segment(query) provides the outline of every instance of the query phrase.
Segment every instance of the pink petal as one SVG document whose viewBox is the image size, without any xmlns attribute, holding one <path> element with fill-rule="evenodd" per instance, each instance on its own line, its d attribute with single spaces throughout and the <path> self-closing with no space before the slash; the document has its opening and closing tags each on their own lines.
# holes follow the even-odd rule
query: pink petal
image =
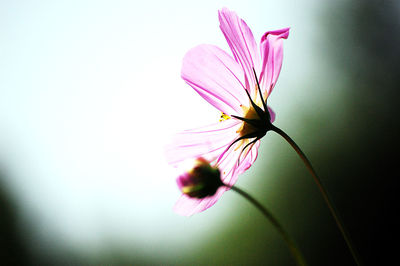
<svg viewBox="0 0 400 266">
<path fill-rule="evenodd" d="M 190 216 L 192 215 L 203 211 L 214 205 L 222 195 L 227 189 L 226 187 L 220 187 L 216 193 L 212 196 L 201 199 L 191 198 L 183 194 L 181 196 L 176 203 L 173 208 L 175 212 L 181 215 L 186 216 Z"/>
<path fill-rule="evenodd" d="M 223 157 L 218 165 L 220 169 L 221 173 L 221 177 L 224 183 L 228 185 L 234 185 L 238 178 L 238 176 L 244 172 L 253 164 L 257 157 L 258 152 L 258 148 L 260 144 L 260 141 L 257 141 L 250 149 L 246 149 L 243 153 L 241 153 L 243 146 L 236 150 L 232 149 Z M 239 164 L 238 165 L 238 160 L 239 160 Z M 240 160 L 239 159 L 240 155 Z"/>
<path fill-rule="evenodd" d="M 221 111 L 229 115 L 240 115 L 242 111 L 240 104 L 247 101 L 247 97 L 244 89 L 243 76 L 243 71 L 234 59 L 224 51 L 217 47 L 212 45 L 200 45 L 188 51 L 183 60 L 181 77 L 191 86 L 206 100 L 215 107 Z"/>
<path fill-rule="evenodd" d="M 258 149 L 260 145 L 260 141 L 257 141 L 252 147 L 243 159 L 242 157 L 241 159 L 243 162 L 241 163 L 236 171 L 238 175 L 242 174 L 243 173 L 248 169 L 250 168 L 252 164 L 256 161 L 258 154 Z"/>
<path fill-rule="evenodd" d="M 231 11 L 224 7 L 219 13 L 220 28 L 224 35 L 229 45 L 236 60 L 242 67 L 244 71 L 245 75 L 246 88 L 250 90 L 251 94 L 255 88 L 256 83 L 253 71 L 253 67 L 259 74 L 260 66 L 260 62 L 259 55 L 256 42 L 250 29 L 244 21 L 238 17 L 236 13 Z"/>
<path fill-rule="evenodd" d="M 175 135 L 171 143 L 166 148 L 166 157 L 169 164 L 176 166 L 187 159 L 202 157 L 209 161 L 215 160 L 229 145 L 237 136 L 236 130 L 240 127 L 241 122 L 235 119 L 231 119 L 216 123 L 199 129 L 184 131 Z"/>
<path fill-rule="evenodd" d="M 261 39 L 260 50 L 261 51 L 262 65 L 260 77 L 260 84 L 261 88 L 267 92 L 267 95 L 269 95 L 276 83 L 281 69 L 283 57 L 283 39 L 287 39 L 289 34 L 289 28 L 285 28 L 280 30 L 266 32 Z"/>
<path fill-rule="evenodd" d="M 221 172 L 221 178 L 224 183 L 231 186 L 235 184 L 237 180 L 239 175 L 248 169 L 254 162 L 257 158 L 258 150 L 259 145 L 260 147 L 260 141 L 257 141 L 246 154 L 242 156 L 239 164 L 237 162 L 239 158 L 241 149 L 230 149 L 224 154 L 223 158 L 219 160 L 218 167 Z M 185 216 L 190 216 L 197 213 L 201 212 L 211 207 L 217 202 L 224 192 L 229 189 L 225 187 L 220 187 L 213 197 L 208 197 L 201 199 L 191 198 L 183 194 L 176 203 L 174 207 L 174 211 L 179 214 Z"/>
<path fill-rule="evenodd" d="M 221 172 L 221 178 L 225 184 L 232 186 L 237 182 L 238 176 L 246 170 L 253 164 L 257 157 L 260 141 L 257 141 L 254 145 L 245 155 L 241 157 L 241 160 L 239 164 L 237 163 L 240 153 L 241 149 L 236 150 L 232 149 L 225 153 L 222 159 L 219 161 L 218 166 Z M 179 214 L 185 216 L 189 216 L 203 211 L 214 205 L 228 188 L 222 186 L 212 197 L 208 197 L 200 199 L 191 198 L 183 194 L 180 198 L 176 203 L 174 207 L 174 211 Z"/>
<path fill-rule="evenodd" d="M 270 122 L 273 123 L 275 121 L 276 115 L 272 108 L 270 106 L 266 106 L 268 107 L 268 109 L 270 116 Z"/>
</svg>

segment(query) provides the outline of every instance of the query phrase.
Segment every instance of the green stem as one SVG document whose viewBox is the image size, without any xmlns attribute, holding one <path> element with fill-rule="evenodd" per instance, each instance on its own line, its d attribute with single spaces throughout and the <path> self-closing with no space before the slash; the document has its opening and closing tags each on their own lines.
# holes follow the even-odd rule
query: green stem
<svg viewBox="0 0 400 266">
<path fill-rule="evenodd" d="M 352 243 L 348 234 L 344 227 L 344 226 L 334 206 L 332 201 L 330 199 L 326 190 L 323 186 L 320 179 L 317 175 L 310 162 L 308 159 L 299 147 L 285 132 L 278 128 L 273 125 L 272 126 L 271 130 L 275 132 L 281 136 L 292 146 L 303 161 L 307 168 L 310 172 L 322 195 L 342 235 L 357 265 L 362 265 L 354 248 L 353 247 Z"/>
<path fill-rule="evenodd" d="M 275 217 L 274 217 L 270 211 L 269 211 L 250 195 L 246 192 L 238 188 L 239 187 L 224 185 L 227 187 L 238 193 L 251 202 L 256 208 L 260 210 L 265 217 L 269 220 L 282 236 L 287 244 L 294 258 L 299 266 L 305 266 L 307 265 L 301 253 L 297 247 L 296 246 L 294 242 L 286 232 Z"/>
</svg>

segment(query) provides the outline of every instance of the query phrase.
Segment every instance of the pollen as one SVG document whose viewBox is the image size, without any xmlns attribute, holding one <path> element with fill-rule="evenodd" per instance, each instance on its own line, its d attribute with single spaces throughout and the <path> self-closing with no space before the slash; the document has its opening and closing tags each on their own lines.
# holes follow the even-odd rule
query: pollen
<svg viewBox="0 0 400 266">
<path fill-rule="evenodd" d="M 237 134 L 238 133 L 242 136 L 256 132 L 258 129 L 250 124 L 245 122 L 243 122 L 241 127 L 237 130 Z M 249 119 L 259 119 L 257 113 L 253 107 L 242 107 L 243 110 L 245 114 L 244 118 Z"/>
<path fill-rule="evenodd" d="M 230 119 L 230 116 L 229 116 L 222 112 L 221 116 L 220 117 L 219 122 L 220 122 Z"/>
</svg>

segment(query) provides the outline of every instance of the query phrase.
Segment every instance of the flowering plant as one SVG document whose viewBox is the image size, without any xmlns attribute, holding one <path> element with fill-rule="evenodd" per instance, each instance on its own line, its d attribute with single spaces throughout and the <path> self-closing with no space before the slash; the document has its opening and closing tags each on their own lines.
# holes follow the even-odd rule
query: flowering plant
<svg viewBox="0 0 400 266">
<path fill-rule="evenodd" d="M 277 81 L 281 69 L 283 57 L 283 40 L 289 36 L 289 28 L 266 32 L 261 39 L 259 48 L 248 25 L 233 12 L 223 7 L 219 12 L 220 28 L 226 39 L 232 51 L 233 57 L 216 46 L 203 44 L 191 49 L 184 57 L 182 67 L 182 78 L 202 97 L 221 112 L 220 122 L 198 129 L 185 131 L 176 135 L 175 139 L 167 148 L 167 160 L 172 165 L 177 166 L 187 159 L 198 159 L 193 169 L 178 177 L 177 182 L 182 194 L 174 208 L 177 213 L 188 216 L 205 210 L 215 204 L 225 191 L 231 189 L 242 195 L 263 213 L 281 234 L 288 245 L 298 265 L 305 265 L 304 259 L 294 243 L 274 216 L 256 200 L 244 191 L 234 186 L 238 176 L 249 168 L 256 160 L 261 138 L 269 131 L 274 131 L 283 137 L 294 149 L 303 161 L 314 179 L 351 252 L 356 263 L 360 265 L 358 257 L 339 217 L 325 189 L 307 157 L 293 140 L 283 131 L 272 124 L 275 119 L 275 114 L 267 104 L 267 100 Z"/>
<path fill-rule="evenodd" d="M 185 131 L 176 135 L 174 140 L 167 148 L 167 159 L 170 164 L 177 166 L 189 158 L 203 157 L 212 163 L 221 170 L 221 178 L 224 183 L 230 186 L 235 183 L 239 175 L 245 171 L 253 164 L 257 157 L 259 141 L 270 128 L 275 118 L 275 114 L 270 107 L 267 107 L 266 101 L 277 81 L 281 69 L 283 54 L 283 44 L 282 39 L 287 39 L 289 32 L 289 28 L 267 32 L 262 36 L 259 49 L 250 29 L 244 21 L 238 17 L 235 13 L 225 8 L 219 11 L 220 28 L 226 39 L 231 49 L 233 57 L 221 49 L 213 45 L 200 45 L 190 50 L 184 57 L 182 67 L 182 78 L 202 97 L 221 112 L 220 122 L 198 129 Z M 213 205 L 229 187 L 222 187 L 212 196 L 200 199 L 191 198 L 184 194 L 180 198 L 174 208 L 179 214 L 188 216 L 205 210 Z"/>
</svg>

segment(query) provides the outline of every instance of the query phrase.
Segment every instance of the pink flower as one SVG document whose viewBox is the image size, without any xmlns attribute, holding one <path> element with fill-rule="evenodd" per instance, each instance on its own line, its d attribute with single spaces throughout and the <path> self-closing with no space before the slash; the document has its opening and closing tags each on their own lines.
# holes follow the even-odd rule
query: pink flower
<svg viewBox="0 0 400 266">
<path fill-rule="evenodd" d="M 239 175 L 248 169 L 256 160 L 261 138 L 265 135 L 275 118 L 274 112 L 266 105 L 266 101 L 276 82 L 280 72 L 283 56 L 283 39 L 288 38 L 289 28 L 266 32 L 261 39 L 259 52 L 256 42 L 250 29 L 235 13 L 223 7 L 219 12 L 220 28 L 230 47 L 234 57 L 214 45 L 203 44 L 192 49 L 184 56 L 182 68 L 182 78 L 208 102 L 222 112 L 219 122 L 199 129 L 185 131 L 176 135 L 175 139 L 167 148 L 167 161 L 174 166 L 179 166 L 185 159 L 203 157 L 220 169 L 222 182 L 231 187 L 236 181 Z M 188 216 L 205 210 L 214 204 L 228 188 L 222 185 L 214 195 L 199 199 L 183 194 L 173 209 L 179 214 Z"/>
</svg>

